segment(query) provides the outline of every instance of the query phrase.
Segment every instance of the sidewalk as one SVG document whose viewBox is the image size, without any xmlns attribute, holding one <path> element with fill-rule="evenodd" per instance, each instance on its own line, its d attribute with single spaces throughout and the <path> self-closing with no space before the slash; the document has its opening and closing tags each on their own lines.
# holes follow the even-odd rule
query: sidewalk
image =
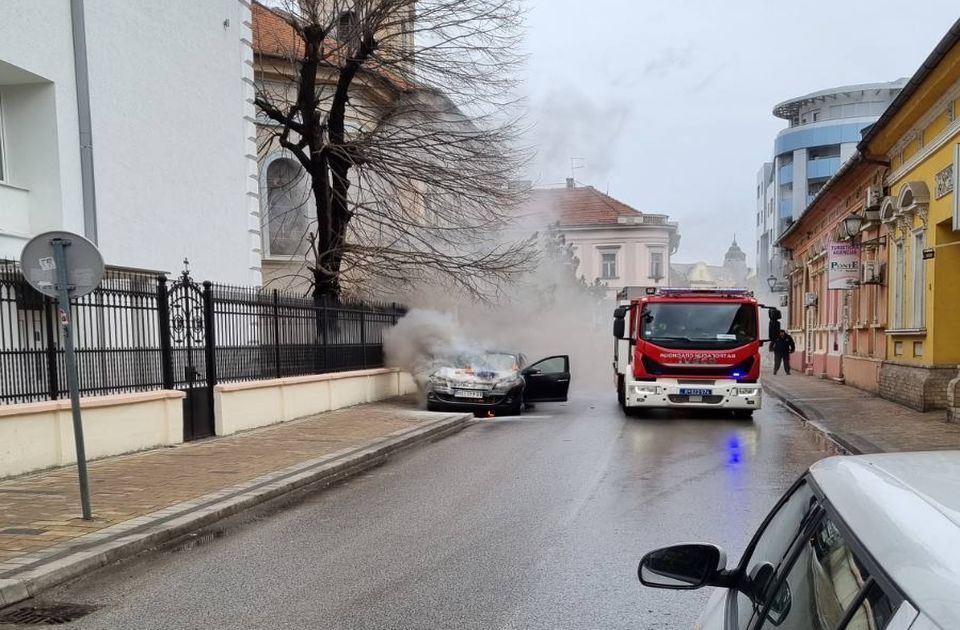
<svg viewBox="0 0 960 630">
<path fill-rule="evenodd" d="M 92 462 L 89 471 L 94 521 L 81 520 L 76 467 L 71 466 L 0 482 L 0 608 L 81 573 L 183 535 L 229 515 L 306 485 L 329 483 L 383 462 L 394 451 L 460 430 L 473 418 L 467 414 L 424 413 L 411 399 L 398 399 L 384 403 L 364 405 L 230 436 Z"/>
<path fill-rule="evenodd" d="M 771 369 L 765 365 L 761 381 L 765 391 L 780 399 L 792 410 L 842 448 L 852 454 L 885 452 L 960 449 L 960 425 L 946 423 L 944 410 L 921 413 L 856 388 L 827 380 L 805 375 L 795 369 L 789 376 L 782 373 L 773 376 Z"/>
</svg>

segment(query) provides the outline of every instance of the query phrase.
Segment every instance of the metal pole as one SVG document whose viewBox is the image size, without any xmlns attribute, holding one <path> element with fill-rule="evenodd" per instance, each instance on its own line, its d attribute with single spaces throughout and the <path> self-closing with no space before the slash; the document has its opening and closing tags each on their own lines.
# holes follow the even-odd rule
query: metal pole
<svg viewBox="0 0 960 630">
<path fill-rule="evenodd" d="M 170 321 L 167 282 L 167 278 L 160 274 L 157 278 L 157 302 L 158 328 L 160 340 L 160 361 L 162 385 L 165 390 L 173 390 L 174 382 L 170 328 Z"/>
<path fill-rule="evenodd" d="M 79 139 L 84 228 L 84 235 L 96 244 L 98 240 L 92 131 L 87 49 L 85 31 L 83 0 L 70 0 L 78 116 Z"/>
<path fill-rule="evenodd" d="M 56 339 L 54 331 L 54 321 L 57 315 L 54 302 L 45 296 L 44 298 L 44 312 L 46 340 L 46 349 L 48 385 L 49 393 L 51 400 L 58 400 L 60 388 L 59 382 Z"/>
<path fill-rule="evenodd" d="M 208 393 L 208 402 L 211 415 L 215 413 L 215 402 L 214 389 L 218 383 L 216 357 L 216 349 L 217 343 L 216 339 L 214 299 L 211 281 L 203 281 L 203 308 L 204 316 L 206 384 Z"/>
<path fill-rule="evenodd" d="M 77 365 L 74 346 L 71 317 L 68 276 L 65 248 L 71 244 L 69 240 L 54 238 L 51 242 L 56 267 L 59 315 L 63 331 L 63 339 L 65 351 L 66 369 L 71 404 L 80 487 L 83 520 L 92 520 L 81 415 Z"/>
<path fill-rule="evenodd" d="M 279 313 L 279 309 L 278 302 L 279 298 L 277 289 L 273 289 L 272 293 L 274 338 L 274 350 L 275 372 L 275 378 L 281 378 L 281 362 Z"/>
</svg>

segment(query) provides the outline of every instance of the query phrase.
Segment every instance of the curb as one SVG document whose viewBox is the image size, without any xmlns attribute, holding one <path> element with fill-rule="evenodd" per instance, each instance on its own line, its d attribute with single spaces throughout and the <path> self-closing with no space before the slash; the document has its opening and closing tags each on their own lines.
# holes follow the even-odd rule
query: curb
<svg viewBox="0 0 960 630">
<path fill-rule="evenodd" d="M 145 516 L 129 520 L 47 549 L 36 555 L 16 559 L 17 568 L 8 569 L 6 565 L 0 565 L 0 608 L 25 600 L 51 587 L 106 565 L 151 549 L 257 505 L 310 486 L 316 490 L 384 463 L 397 452 L 451 435 L 463 429 L 474 420 L 473 414 L 453 414 L 416 429 L 402 429 L 366 445 L 340 451 L 295 465 L 189 501 L 179 503 Z"/>
<path fill-rule="evenodd" d="M 761 379 L 761 385 L 765 391 L 778 400 L 794 415 L 798 418 L 803 426 L 818 433 L 831 448 L 844 455 L 858 455 L 884 452 L 883 450 L 867 440 L 858 436 L 848 436 L 839 434 L 827 428 L 822 414 L 813 406 L 792 398 L 788 393 L 776 386 L 772 386 L 766 379 Z"/>
</svg>

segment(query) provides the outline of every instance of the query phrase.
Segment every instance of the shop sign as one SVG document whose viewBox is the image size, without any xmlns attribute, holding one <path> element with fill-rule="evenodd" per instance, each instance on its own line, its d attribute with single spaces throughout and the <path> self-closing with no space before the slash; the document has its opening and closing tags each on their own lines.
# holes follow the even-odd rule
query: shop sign
<svg viewBox="0 0 960 630">
<path fill-rule="evenodd" d="M 854 288 L 858 286 L 860 281 L 860 247 L 849 242 L 830 242 L 827 247 L 827 278 L 829 290 L 841 290 Z"/>
</svg>

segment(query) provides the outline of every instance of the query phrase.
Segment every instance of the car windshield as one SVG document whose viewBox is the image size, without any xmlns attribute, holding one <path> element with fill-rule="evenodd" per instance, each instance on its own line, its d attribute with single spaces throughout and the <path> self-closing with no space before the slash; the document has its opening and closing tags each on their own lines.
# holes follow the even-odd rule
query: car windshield
<svg viewBox="0 0 960 630">
<path fill-rule="evenodd" d="M 472 367 L 478 370 L 480 369 L 499 372 L 506 371 L 516 371 L 519 369 L 517 356 L 509 353 L 489 352 L 478 357 L 472 361 Z"/>
<path fill-rule="evenodd" d="M 519 360 L 517 355 L 499 352 L 485 352 L 483 353 L 471 353 L 462 355 L 452 361 L 451 367 L 471 373 L 480 374 L 490 372 L 519 371 Z"/>
<path fill-rule="evenodd" d="M 723 348 L 736 347 L 757 339 L 757 321 L 756 306 L 747 304 L 688 303 L 655 303 L 645 305 L 640 318 L 640 338 L 668 348 L 700 347 Z"/>
</svg>

